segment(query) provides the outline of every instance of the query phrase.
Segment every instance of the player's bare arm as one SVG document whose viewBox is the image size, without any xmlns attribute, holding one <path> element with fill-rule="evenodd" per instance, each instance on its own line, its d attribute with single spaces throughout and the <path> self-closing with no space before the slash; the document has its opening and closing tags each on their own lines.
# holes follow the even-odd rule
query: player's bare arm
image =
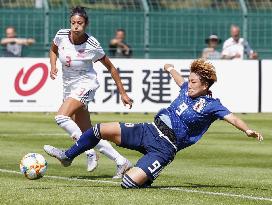
<svg viewBox="0 0 272 205">
<path fill-rule="evenodd" d="M 240 130 L 246 133 L 247 136 L 250 137 L 256 138 L 257 140 L 262 141 L 263 139 L 262 135 L 256 131 L 250 129 L 246 123 L 242 120 L 232 113 L 227 115 L 224 118 L 224 120 L 233 125 Z"/>
<path fill-rule="evenodd" d="M 49 53 L 50 59 L 50 63 L 51 67 L 50 74 L 51 79 L 55 80 L 54 79 L 56 78 L 58 70 L 56 66 L 56 63 L 58 55 L 58 47 L 53 43 L 52 42 L 51 48 Z"/>
<path fill-rule="evenodd" d="M 124 105 L 127 105 L 127 103 L 130 107 L 131 109 L 133 100 L 129 98 L 123 86 L 121 79 L 117 70 L 114 66 L 110 60 L 106 55 L 105 57 L 100 60 L 103 65 L 108 69 L 111 74 L 111 75 L 115 82 L 118 90 L 121 96 L 121 99 Z"/>
<path fill-rule="evenodd" d="M 174 69 L 174 65 L 170 64 L 165 64 L 164 66 L 164 70 L 170 73 L 173 78 L 178 86 L 181 86 L 184 82 L 184 78 Z"/>
</svg>

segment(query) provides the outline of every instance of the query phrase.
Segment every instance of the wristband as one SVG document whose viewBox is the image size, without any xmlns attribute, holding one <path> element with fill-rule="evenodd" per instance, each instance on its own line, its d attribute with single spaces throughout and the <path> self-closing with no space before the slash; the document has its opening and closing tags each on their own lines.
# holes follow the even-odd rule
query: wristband
<svg viewBox="0 0 272 205">
<path fill-rule="evenodd" d="M 170 73 L 171 70 L 176 69 L 173 67 L 169 67 L 165 70 L 168 71 Z"/>
</svg>

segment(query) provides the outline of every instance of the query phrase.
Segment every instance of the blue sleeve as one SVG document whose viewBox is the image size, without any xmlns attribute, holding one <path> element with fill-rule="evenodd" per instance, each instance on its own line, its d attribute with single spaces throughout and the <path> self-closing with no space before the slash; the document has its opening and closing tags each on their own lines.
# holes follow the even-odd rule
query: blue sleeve
<svg viewBox="0 0 272 205">
<path fill-rule="evenodd" d="M 231 113 L 226 107 L 222 105 L 219 99 L 216 99 L 211 105 L 211 109 L 210 111 L 215 119 L 219 119 L 221 120 L 227 115 Z"/>
<path fill-rule="evenodd" d="M 180 87 L 180 92 L 181 92 L 184 91 L 182 92 L 186 91 L 187 93 L 188 87 L 188 82 L 184 82 Z"/>
</svg>

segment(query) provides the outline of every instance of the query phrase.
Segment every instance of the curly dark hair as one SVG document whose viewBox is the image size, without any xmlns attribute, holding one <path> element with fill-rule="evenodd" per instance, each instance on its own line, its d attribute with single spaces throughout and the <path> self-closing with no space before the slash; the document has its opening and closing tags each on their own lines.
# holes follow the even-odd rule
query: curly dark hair
<svg viewBox="0 0 272 205">
<path fill-rule="evenodd" d="M 86 12 L 84 7 L 77 6 L 73 8 L 72 9 L 70 14 L 70 18 L 73 16 L 78 15 L 84 18 L 85 20 L 86 25 L 88 22 L 88 16 Z"/>
<path fill-rule="evenodd" d="M 214 84 L 217 80 L 216 72 L 214 67 L 210 62 L 206 61 L 203 59 L 197 59 L 193 61 L 190 67 L 190 72 L 193 73 L 197 74 L 200 78 L 200 81 L 203 83 L 207 83 L 209 88 Z"/>
</svg>

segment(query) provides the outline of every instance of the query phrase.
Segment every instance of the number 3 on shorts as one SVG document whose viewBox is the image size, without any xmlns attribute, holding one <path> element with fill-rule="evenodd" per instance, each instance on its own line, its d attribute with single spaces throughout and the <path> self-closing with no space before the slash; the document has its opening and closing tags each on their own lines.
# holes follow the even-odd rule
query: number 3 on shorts
<svg viewBox="0 0 272 205">
<path fill-rule="evenodd" d="M 148 167 L 148 169 L 151 173 L 152 174 L 153 173 L 161 167 L 161 165 L 157 159 L 156 161 L 152 163 L 152 166 L 154 167 Z"/>
</svg>

